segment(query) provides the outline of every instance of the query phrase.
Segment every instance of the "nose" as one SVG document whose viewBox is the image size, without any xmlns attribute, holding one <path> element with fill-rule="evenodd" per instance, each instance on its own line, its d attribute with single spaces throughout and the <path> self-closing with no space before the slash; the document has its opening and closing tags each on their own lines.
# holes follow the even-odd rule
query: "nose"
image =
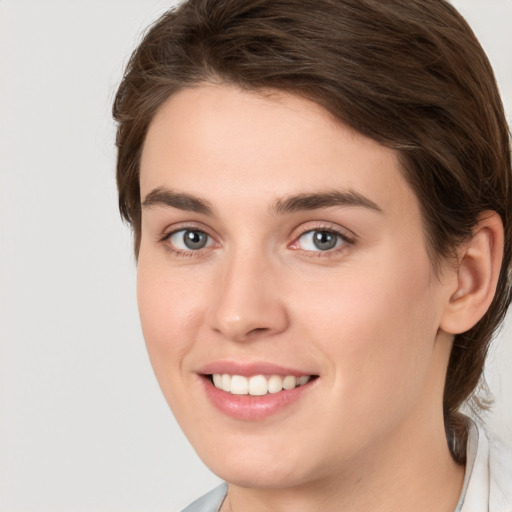
<svg viewBox="0 0 512 512">
<path fill-rule="evenodd" d="M 269 261 L 260 256 L 254 255 L 234 255 L 224 262 L 217 280 L 217 289 L 210 307 L 207 320 L 210 328 L 231 340 L 241 342 L 278 334 L 286 330 L 289 324 L 289 318 L 280 288 L 279 270 L 271 266 Z"/>
</svg>

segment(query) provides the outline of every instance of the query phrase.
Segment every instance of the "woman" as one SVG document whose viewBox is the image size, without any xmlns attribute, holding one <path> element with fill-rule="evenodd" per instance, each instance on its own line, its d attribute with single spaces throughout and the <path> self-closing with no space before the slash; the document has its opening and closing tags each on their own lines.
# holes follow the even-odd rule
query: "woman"
<svg viewBox="0 0 512 512">
<path fill-rule="evenodd" d="M 121 213 L 133 226 L 138 267 L 138 297 L 142 326 L 153 368 L 172 411 L 200 457 L 226 484 L 189 506 L 188 511 L 437 510 L 473 512 L 512 510 L 510 463 L 498 465 L 483 431 L 458 411 L 478 385 L 490 339 L 504 316 L 510 296 L 511 223 L 509 134 L 490 64 L 467 24 L 449 4 L 441 0 L 191 0 L 164 15 L 149 31 L 131 59 L 113 107 L 118 126 L 118 182 Z"/>
</svg>

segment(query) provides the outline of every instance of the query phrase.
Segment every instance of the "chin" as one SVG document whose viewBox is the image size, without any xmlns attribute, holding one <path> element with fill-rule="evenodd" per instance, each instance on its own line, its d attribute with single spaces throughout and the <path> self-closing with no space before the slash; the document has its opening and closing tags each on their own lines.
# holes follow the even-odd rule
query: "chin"
<svg viewBox="0 0 512 512">
<path fill-rule="evenodd" d="M 299 471 L 297 467 L 291 466 L 287 464 L 278 457 L 274 457 L 274 460 L 270 462 L 257 464 L 249 464 L 238 461 L 238 463 L 222 463 L 209 465 L 210 469 L 223 480 L 239 487 L 265 489 L 278 489 L 291 488 L 302 485 L 313 478 L 307 476 L 304 471 Z"/>
<path fill-rule="evenodd" d="M 229 483 L 246 488 L 259 488 L 263 489 L 290 488 L 303 484 L 318 477 L 321 471 L 318 464 L 323 466 L 319 457 L 316 465 L 311 455 L 318 453 L 314 447 L 306 451 L 298 448 L 307 444 L 294 441 L 288 443 L 282 438 L 276 443 L 275 439 L 260 439 L 256 441 L 249 436 L 238 435 L 238 440 L 232 439 L 211 441 L 210 443 L 203 442 L 194 446 L 198 454 L 208 468 L 220 478 Z"/>
</svg>

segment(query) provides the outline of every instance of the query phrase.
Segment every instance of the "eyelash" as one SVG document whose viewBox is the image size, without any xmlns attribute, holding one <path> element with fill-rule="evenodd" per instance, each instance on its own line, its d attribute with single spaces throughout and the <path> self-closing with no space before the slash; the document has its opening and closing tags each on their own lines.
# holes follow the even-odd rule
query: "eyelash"
<svg viewBox="0 0 512 512">
<path fill-rule="evenodd" d="M 330 258 L 338 255 L 347 250 L 349 246 L 354 245 L 356 240 L 354 235 L 349 236 L 346 231 L 327 223 L 318 223 L 313 225 L 309 225 L 301 228 L 297 233 L 293 235 L 293 242 L 289 246 L 292 250 L 301 251 L 305 257 L 314 258 Z M 293 245 L 297 244 L 300 238 L 309 233 L 313 233 L 318 232 L 328 233 L 335 236 L 339 240 L 335 243 L 341 242 L 339 246 L 324 251 L 320 250 L 306 250 L 299 248 L 294 248 Z"/>
<path fill-rule="evenodd" d="M 348 246 L 355 244 L 355 237 L 349 236 L 338 228 L 325 224 L 320 224 L 312 226 L 307 226 L 307 228 L 303 228 L 297 233 L 293 235 L 293 242 L 287 246 L 296 251 L 301 251 L 307 257 L 316 258 L 318 257 L 329 258 L 338 254 L 346 250 Z M 213 246 L 218 245 L 214 238 L 205 230 L 196 226 L 187 226 L 185 225 L 166 233 L 159 241 L 164 244 L 166 250 L 176 257 L 201 257 L 205 251 L 209 251 Z M 314 232 L 324 232 L 334 235 L 341 243 L 334 248 L 323 251 L 305 250 L 293 247 L 302 236 Z M 172 246 L 170 242 L 171 237 L 179 232 L 191 232 L 202 233 L 207 236 L 210 240 L 213 240 L 213 244 L 209 246 L 195 250 L 182 250 Z"/>
<path fill-rule="evenodd" d="M 210 246 L 196 250 L 184 250 L 178 249 L 172 246 L 170 242 L 171 237 L 176 234 L 182 232 L 191 232 L 202 233 L 210 239 L 214 241 L 214 247 L 216 244 L 214 238 L 205 230 L 197 226 L 183 225 L 178 228 L 166 233 L 160 240 L 161 243 L 163 243 L 166 250 L 170 252 L 173 256 L 178 257 L 193 257 L 200 256 L 204 252 L 210 249 Z"/>
</svg>

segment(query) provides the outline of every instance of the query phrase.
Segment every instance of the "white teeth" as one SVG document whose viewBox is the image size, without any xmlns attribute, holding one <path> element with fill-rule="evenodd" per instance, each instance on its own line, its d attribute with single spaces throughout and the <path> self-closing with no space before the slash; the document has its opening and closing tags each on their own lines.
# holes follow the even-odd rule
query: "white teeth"
<svg viewBox="0 0 512 512">
<path fill-rule="evenodd" d="M 220 374 L 213 374 L 213 382 L 216 388 L 223 389 L 223 376 Z"/>
<path fill-rule="evenodd" d="M 249 382 L 249 395 L 259 396 L 267 394 L 267 381 L 265 377 L 261 375 L 250 377 Z"/>
<path fill-rule="evenodd" d="M 231 390 L 231 379 L 230 375 L 226 374 L 223 374 L 222 376 L 222 380 L 221 389 L 222 389 L 227 392 L 230 392 Z"/>
<path fill-rule="evenodd" d="M 282 379 L 279 375 L 274 375 L 269 378 L 267 385 L 268 385 L 268 392 L 271 393 L 275 393 L 280 392 L 283 388 L 282 383 Z"/>
<path fill-rule="evenodd" d="M 256 375 L 249 378 L 244 376 L 224 374 L 213 374 L 212 377 L 214 386 L 224 391 L 239 395 L 245 395 L 262 396 L 268 393 L 276 393 L 285 390 L 289 390 L 306 384 L 310 381 L 311 377 L 307 376 L 296 377 L 291 375 L 285 376 L 273 375 L 268 378 L 262 375 Z"/>
<path fill-rule="evenodd" d="M 283 387 L 285 390 L 289 390 L 295 388 L 296 386 L 297 380 L 295 376 L 286 376 L 283 380 Z"/>
<path fill-rule="evenodd" d="M 243 395 L 248 394 L 249 390 L 249 382 L 247 378 L 243 376 L 233 375 L 231 378 L 231 388 L 230 390 L 232 394 Z"/>
<path fill-rule="evenodd" d="M 310 377 L 308 376 L 302 376 L 297 379 L 297 385 L 300 386 L 306 384 L 310 379 Z"/>
</svg>

